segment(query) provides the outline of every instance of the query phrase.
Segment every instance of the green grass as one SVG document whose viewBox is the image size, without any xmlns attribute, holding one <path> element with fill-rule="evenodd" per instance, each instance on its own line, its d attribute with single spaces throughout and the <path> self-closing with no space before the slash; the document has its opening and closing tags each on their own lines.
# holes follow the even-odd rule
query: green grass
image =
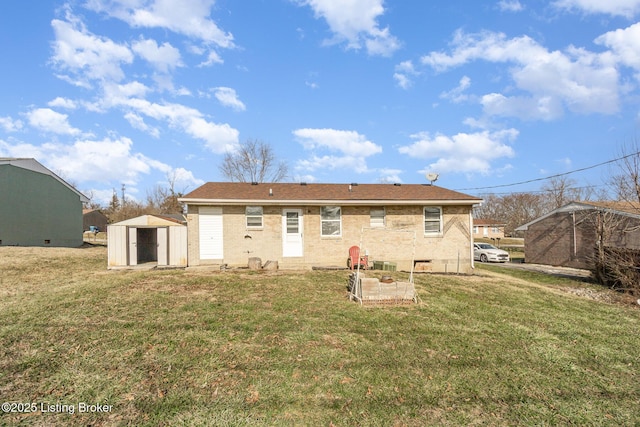
<svg viewBox="0 0 640 427">
<path fill-rule="evenodd" d="M 107 271 L 105 247 L 70 250 L 0 248 L 0 401 L 77 405 L 81 402 L 113 405 L 109 413 L 59 414 L 0 414 L 0 425 L 206 425 L 251 426 L 274 425 L 346 426 L 501 425 L 638 425 L 640 421 L 640 309 L 576 297 L 558 289 L 585 284 L 564 279 L 556 287 L 554 279 L 510 276 L 483 269 L 475 276 L 417 275 L 416 286 L 422 302 L 409 306 L 363 307 L 346 299 L 347 272 L 279 272 L 275 273 L 184 271 Z"/>
</svg>

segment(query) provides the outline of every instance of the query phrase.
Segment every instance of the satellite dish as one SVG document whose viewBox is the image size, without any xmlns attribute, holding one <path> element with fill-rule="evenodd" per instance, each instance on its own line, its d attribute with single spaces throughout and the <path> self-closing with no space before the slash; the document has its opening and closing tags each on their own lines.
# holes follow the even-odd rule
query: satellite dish
<svg viewBox="0 0 640 427">
<path fill-rule="evenodd" d="M 432 184 L 439 178 L 439 174 L 435 173 L 427 173 L 425 176 L 428 181 Z"/>
</svg>

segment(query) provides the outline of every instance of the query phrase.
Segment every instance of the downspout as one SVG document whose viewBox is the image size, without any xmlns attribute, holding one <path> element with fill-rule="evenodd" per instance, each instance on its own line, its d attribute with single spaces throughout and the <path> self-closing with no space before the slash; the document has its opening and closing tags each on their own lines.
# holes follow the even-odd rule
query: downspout
<svg viewBox="0 0 640 427">
<path fill-rule="evenodd" d="M 573 231 L 573 257 L 574 261 L 577 255 L 577 245 L 576 228 L 576 224 L 575 211 L 576 210 L 572 211 Z"/>
<path fill-rule="evenodd" d="M 474 256 L 474 250 L 473 243 L 474 245 L 473 230 L 473 221 L 472 210 L 470 210 L 469 213 L 469 221 L 470 243 L 470 255 L 471 267 L 473 271 L 475 269 Z"/>
</svg>

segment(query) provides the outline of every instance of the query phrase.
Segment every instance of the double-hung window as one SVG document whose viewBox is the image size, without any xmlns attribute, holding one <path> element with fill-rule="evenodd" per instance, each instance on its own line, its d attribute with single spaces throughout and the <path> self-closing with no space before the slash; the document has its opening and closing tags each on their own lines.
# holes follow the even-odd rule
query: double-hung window
<svg viewBox="0 0 640 427">
<path fill-rule="evenodd" d="M 424 235 L 437 235 L 442 233 L 442 211 L 441 207 L 424 207 Z"/>
<path fill-rule="evenodd" d="M 324 206 L 320 208 L 321 220 L 321 237 L 337 237 L 341 236 L 341 207 L 329 206 Z"/>
<path fill-rule="evenodd" d="M 263 208 L 260 206 L 246 206 L 246 228 L 263 228 Z"/>
<path fill-rule="evenodd" d="M 375 228 L 381 228 L 385 227 L 385 208 L 372 208 L 370 211 L 370 227 Z"/>
</svg>

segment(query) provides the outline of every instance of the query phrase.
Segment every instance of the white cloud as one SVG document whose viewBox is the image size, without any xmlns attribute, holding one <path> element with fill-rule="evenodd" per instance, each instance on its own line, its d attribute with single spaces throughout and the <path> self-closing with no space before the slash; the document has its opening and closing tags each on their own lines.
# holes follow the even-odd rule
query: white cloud
<svg viewBox="0 0 640 427">
<path fill-rule="evenodd" d="M 170 43 L 166 42 L 159 46 L 155 40 L 147 39 L 142 39 L 132 43 L 132 50 L 144 59 L 153 65 L 155 69 L 163 73 L 166 73 L 178 67 L 184 66 L 181 60 L 180 52 L 177 48 L 173 47 Z"/>
<path fill-rule="evenodd" d="M 207 60 L 204 61 L 199 64 L 198 67 L 203 67 L 210 66 L 214 64 L 223 64 L 224 62 L 217 52 L 213 51 L 210 51 L 207 57 Z"/>
<path fill-rule="evenodd" d="M 104 102 L 106 107 L 119 107 L 124 108 L 130 113 L 136 113 L 128 117 L 137 125 L 142 122 L 134 116 L 143 115 L 159 121 L 165 122 L 172 128 L 181 130 L 192 137 L 204 141 L 207 148 L 215 153 L 223 153 L 234 149 L 238 144 L 239 131 L 226 124 L 219 124 L 207 121 L 199 110 L 179 104 L 166 102 L 161 104 L 149 101 L 135 96 L 145 93 L 147 88 L 139 83 L 133 83 L 125 85 L 111 85 L 105 86 Z"/>
<path fill-rule="evenodd" d="M 360 157 L 350 156 L 335 156 L 331 155 L 319 156 L 314 155 L 307 159 L 299 160 L 296 165 L 296 169 L 310 172 L 320 170 L 347 170 L 359 173 L 364 173 L 369 172 L 365 159 Z"/>
<path fill-rule="evenodd" d="M 134 128 L 142 131 L 147 133 L 156 138 L 159 138 L 160 133 L 159 129 L 152 127 L 145 123 L 143 118 L 139 115 L 132 112 L 127 112 L 124 117 L 130 124 Z"/>
<path fill-rule="evenodd" d="M 306 128 L 293 131 L 294 135 L 305 149 L 315 151 L 309 159 L 297 161 L 296 169 L 307 171 L 344 169 L 352 170 L 358 173 L 371 172 L 366 163 L 366 157 L 382 152 L 382 147 L 366 139 L 366 137 L 354 131 L 349 131 L 329 129 L 312 129 Z M 318 150 L 326 150 L 339 153 L 338 155 L 331 154 L 319 155 L 314 153 Z"/>
<path fill-rule="evenodd" d="M 459 103 L 465 101 L 470 97 L 464 93 L 471 85 L 471 79 L 467 76 L 463 76 L 460 80 L 458 86 L 450 91 L 441 93 L 440 98 L 447 99 L 455 103 Z"/>
<path fill-rule="evenodd" d="M 376 171 L 379 173 L 379 182 L 384 183 L 401 183 L 403 182 L 399 175 L 404 171 L 397 169 L 385 168 L 381 168 Z"/>
<path fill-rule="evenodd" d="M 53 107 L 65 108 L 71 110 L 73 110 L 77 108 L 77 103 L 74 101 L 70 99 L 61 97 L 57 97 L 51 101 L 47 103 L 48 106 Z"/>
<path fill-rule="evenodd" d="M 563 107 L 560 101 L 556 98 L 545 96 L 536 98 L 530 97 L 522 97 L 514 96 L 508 97 L 498 93 L 492 93 L 482 96 L 481 101 L 484 112 L 490 116 L 514 116 L 526 120 L 543 120 L 550 121 L 558 118 L 563 115 Z"/>
<path fill-rule="evenodd" d="M 461 133 L 451 136 L 438 134 L 433 137 L 428 133 L 424 132 L 410 136 L 416 141 L 409 145 L 400 147 L 399 152 L 418 159 L 434 159 L 435 161 L 427 166 L 426 170 L 435 171 L 439 173 L 448 172 L 461 172 L 487 174 L 492 170 L 492 162 L 505 157 L 513 157 L 515 151 L 506 143 L 514 140 L 518 136 L 518 131 L 514 129 L 493 132 L 485 131 L 473 133 Z"/>
<path fill-rule="evenodd" d="M 608 32 L 602 35 L 594 41 L 598 44 L 603 45 L 611 49 L 612 54 L 617 62 L 630 67 L 640 72 L 640 23 L 636 23 L 624 29 L 618 29 L 614 31 Z"/>
<path fill-rule="evenodd" d="M 231 88 L 227 87 L 218 87 L 213 89 L 214 95 L 223 106 L 229 107 L 236 111 L 245 111 L 246 107 L 244 103 L 240 101 L 235 90 Z"/>
<path fill-rule="evenodd" d="M 306 128 L 292 131 L 302 145 L 307 149 L 325 148 L 335 152 L 336 151 L 352 156 L 356 156 L 367 157 L 382 152 L 382 147 L 366 139 L 366 136 L 360 134 L 354 131 L 350 131 L 330 129 L 315 129 Z"/>
<path fill-rule="evenodd" d="M 171 0 L 88 0 L 85 5 L 93 10 L 104 13 L 128 23 L 131 27 L 154 28 L 161 28 L 202 41 L 208 45 L 212 44 L 224 48 L 234 48 L 233 35 L 220 29 L 216 23 L 210 19 L 211 10 L 216 0 L 182 0 L 178 2 Z"/>
<path fill-rule="evenodd" d="M 51 59 L 59 69 L 73 74 L 73 78 L 66 76 L 66 80 L 76 80 L 78 85 L 85 87 L 90 86 L 89 80 L 106 80 L 119 81 L 124 78 L 124 73 L 121 67 L 122 64 L 130 64 L 133 60 L 133 55 L 127 46 L 119 44 L 105 37 L 100 37 L 90 33 L 81 21 L 68 12 L 66 21 L 55 19 L 51 22 L 55 35 L 55 40 L 53 44 L 54 53 Z"/>
<path fill-rule="evenodd" d="M 78 135 L 82 132 L 80 130 L 71 126 L 68 121 L 68 115 L 57 112 L 48 108 L 38 108 L 29 111 L 26 115 L 31 126 L 46 132 L 65 135 Z"/>
<path fill-rule="evenodd" d="M 631 18 L 640 12 L 640 0 L 561 0 L 557 0 L 552 4 L 556 7 L 567 10 L 577 10 L 589 14 L 607 14 L 615 16 L 623 16 L 629 18 Z"/>
<path fill-rule="evenodd" d="M 153 169 L 166 173 L 171 171 L 171 167 L 161 162 L 147 157 L 140 153 L 132 152 L 133 142 L 128 138 L 123 137 L 118 139 L 106 138 L 102 140 L 79 140 L 72 144 L 45 144 L 38 146 L 27 144 L 7 144 L 0 140 L 0 152 L 10 156 L 21 157 L 32 157 L 36 158 L 52 170 L 60 171 L 62 175 L 75 182 L 82 182 L 93 181 L 108 184 L 113 181 L 134 185 L 142 174 L 149 174 Z"/>
<path fill-rule="evenodd" d="M 420 74 L 415 68 L 413 62 L 409 60 L 400 63 L 395 66 L 395 72 L 393 76 L 399 86 L 404 89 L 407 89 L 411 87 L 413 83 L 412 78 Z"/>
<path fill-rule="evenodd" d="M 548 120 L 560 117 L 564 109 L 583 114 L 593 113 L 612 114 L 618 111 L 620 102 L 619 97 L 619 75 L 611 54 L 597 54 L 571 46 L 564 51 L 549 51 L 529 37 L 525 36 L 509 39 L 502 33 L 485 32 L 478 34 L 468 34 L 458 31 L 454 36 L 451 53 L 433 52 L 422 58 L 422 63 L 438 71 L 444 71 L 476 60 L 513 64 L 508 70 L 517 88 L 523 91 L 523 95 L 506 96 L 499 94 L 488 94 L 481 98 L 490 115 L 494 110 L 500 114 L 532 119 L 543 119 Z M 510 113 L 508 108 L 498 108 L 502 105 L 511 105 L 519 107 Z"/>
<path fill-rule="evenodd" d="M 347 49 L 360 49 L 364 46 L 370 55 L 390 56 L 400 47 L 400 43 L 396 37 L 392 35 L 387 27 L 380 29 L 377 19 L 384 14 L 383 0 L 299 0 L 298 3 L 309 6 L 313 9 L 316 17 L 325 19 L 334 35 L 334 39 L 326 41 L 330 44 L 334 43 L 347 42 Z"/>
<path fill-rule="evenodd" d="M 498 7 L 501 11 L 510 12 L 519 12 L 525 9 L 522 5 L 519 0 L 502 0 L 498 2 Z"/>
<path fill-rule="evenodd" d="M 21 120 L 14 120 L 13 118 L 9 117 L 0 117 L 0 127 L 1 127 L 7 132 L 15 132 L 20 130 L 23 128 L 23 124 Z"/>
<path fill-rule="evenodd" d="M 183 168 L 179 167 L 172 170 L 168 175 L 174 179 L 174 184 L 176 187 L 178 189 L 186 187 L 193 187 L 202 185 L 206 182 L 200 178 L 195 178 L 192 172 Z"/>
<path fill-rule="evenodd" d="M 296 175 L 294 176 L 294 180 L 295 182 L 304 183 L 309 183 L 316 182 L 317 178 L 314 175 L 308 174 L 304 175 Z"/>
</svg>

